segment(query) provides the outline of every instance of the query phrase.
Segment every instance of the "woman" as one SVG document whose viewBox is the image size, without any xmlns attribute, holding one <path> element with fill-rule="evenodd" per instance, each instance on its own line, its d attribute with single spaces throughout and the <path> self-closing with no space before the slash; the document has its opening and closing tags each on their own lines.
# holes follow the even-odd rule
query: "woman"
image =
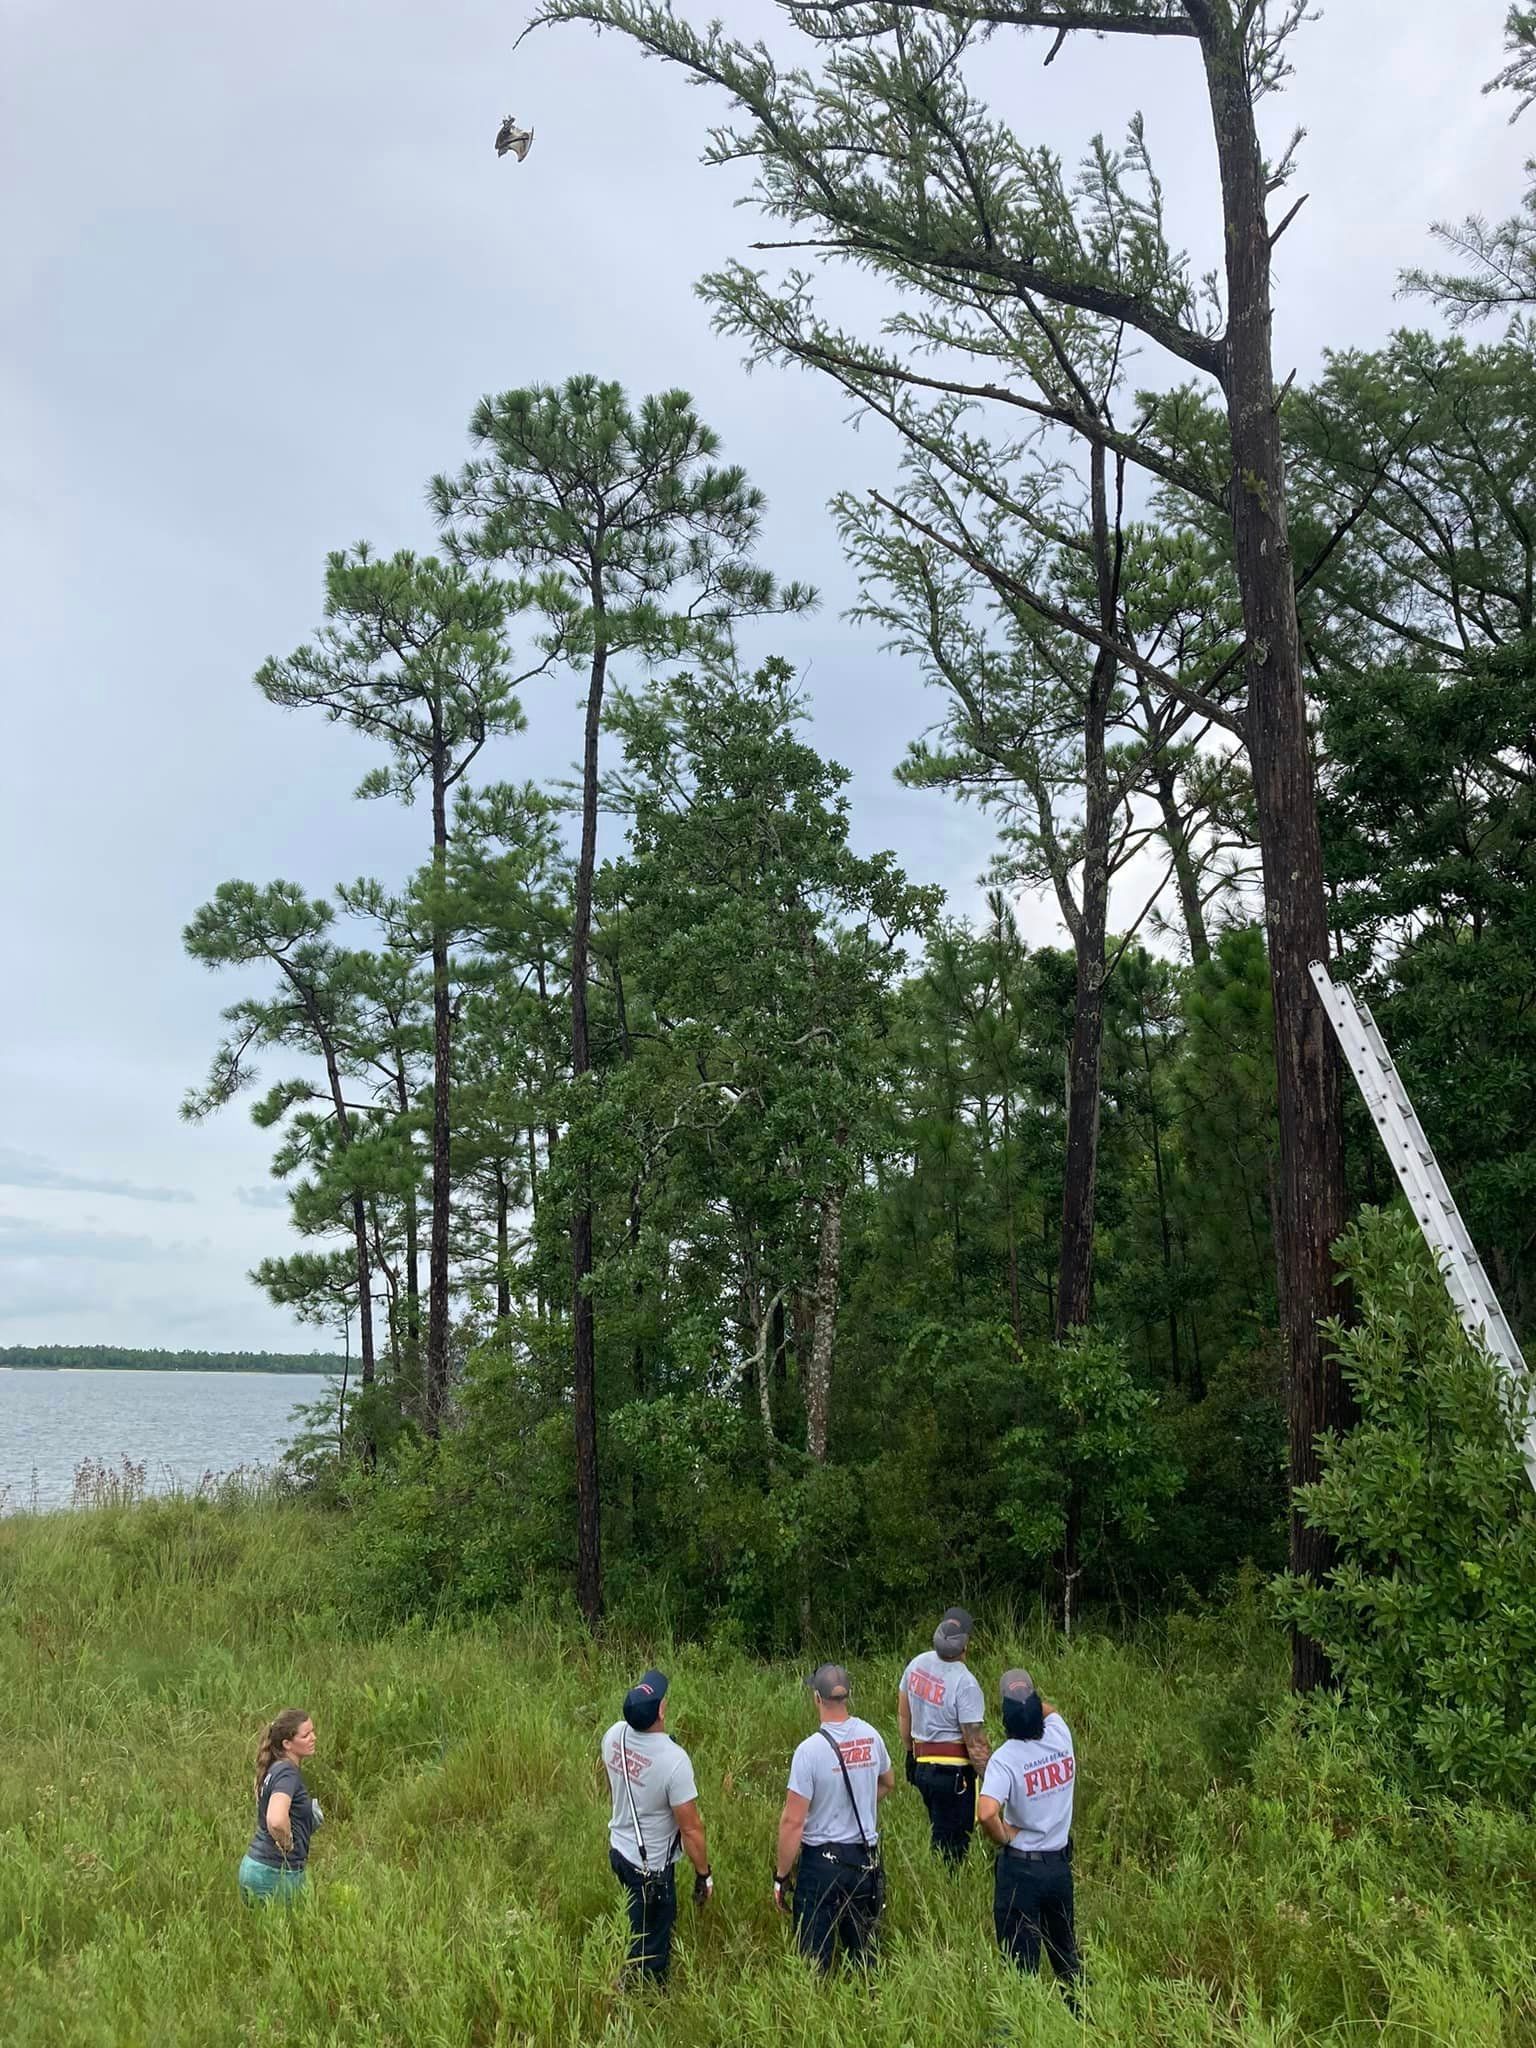
<svg viewBox="0 0 1536 2048">
<path fill-rule="evenodd" d="M 266 1728 L 258 1748 L 255 1769 L 256 1827 L 252 1842 L 240 1865 L 237 1879 L 243 1899 L 252 1904 L 274 1898 L 289 1899 L 302 1890 L 311 1836 L 324 1817 L 318 1803 L 311 1798 L 300 1771 L 301 1762 L 315 1754 L 316 1738 L 313 1721 L 303 1709 L 291 1708 L 280 1713 Z"/>
</svg>

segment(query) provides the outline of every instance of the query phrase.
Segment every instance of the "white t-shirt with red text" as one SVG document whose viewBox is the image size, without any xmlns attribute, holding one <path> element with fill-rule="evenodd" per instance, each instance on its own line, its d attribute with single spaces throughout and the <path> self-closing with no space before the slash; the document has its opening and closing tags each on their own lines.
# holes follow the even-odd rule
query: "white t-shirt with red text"
<svg viewBox="0 0 1536 2048">
<path fill-rule="evenodd" d="M 915 1750 L 926 1741 L 960 1742 L 962 1724 L 979 1724 L 984 1718 L 984 1700 L 981 1686 L 962 1660 L 946 1660 L 931 1650 L 913 1658 L 903 1673 L 900 1690 L 907 1695 Z"/>
<path fill-rule="evenodd" d="M 610 1843 L 632 1866 L 661 1870 L 683 1854 L 674 1810 L 698 1797 L 692 1765 L 686 1752 L 661 1730 L 636 1731 L 620 1720 L 603 1737 L 602 1755 L 611 1791 Z M 636 1821 L 643 1835 L 644 1849 L 636 1832 Z"/>
<path fill-rule="evenodd" d="M 878 1730 L 852 1715 L 846 1721 L 830 1723 L 800 1743 L 793 1755 L 788 1789 L 809 1801 L 802 1840 L 806 1848 L 835 1843 L 858 1843 L 861 1831 L 865 1841 L 873 1845 L 878 1833 L 877 1785 L 880 1776 L 891 1769 L 889 1754 Z M 827 1735 L 835 1740 L 847 1771 L 847 1784 Z"/>
<path fill-rule="evenodd" d="M 982 1796 L 998 1801 L 1004 1823 L 1019 1831 L 1014 1845 L 1018 1850 L 1047 1851 L 1065 1848 L 1071 1835 L 1075 1779 L 1075 1758 L 1071 1733 L 1060 1714 L 1047 1715 L 1041 1740 L 1030 1742 L 1009 1738 L 991 1755 L 981 1786 Z"/>
</svg>

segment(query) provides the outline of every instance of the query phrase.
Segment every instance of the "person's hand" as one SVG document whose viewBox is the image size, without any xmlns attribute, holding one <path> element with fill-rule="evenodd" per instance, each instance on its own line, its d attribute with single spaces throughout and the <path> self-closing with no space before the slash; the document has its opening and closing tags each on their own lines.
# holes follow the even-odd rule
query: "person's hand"
<svg viewBox="0 0 1536 2048">
<path fill-rule="evenodd" d="M 917 1782 L 917 1766 L 914 1753 L 910 1749 L 906 1752 L 905 1761 L 905 1776 L 908 1786 L 915 1786 Z"/>
<path fill-rule="evenodd" d="M 780 1875 L 776 1873 L 774 1878 L 773 1893 L 776 1910 L 782 1913 L 789 1912 L 792 1892 L 792 1878 L 790 1874 Z"/>
<path fill-rule="evenodd" d="M 272 1823 L 269 1831 L 280 1850 L 285 1856 L 291 1856 L 294 1852 L 294 1846 L 291 1825 L 287 1820 Z"/>
<path fill-rule="evenodd" d="M 693 1890 L 693 1900 L 696 1907 L 702 1907 L 712 1898 L 714 1889 L 712 1872 L 707 1869 L 703 1872 L 696 1872 Z"/>
</svg>

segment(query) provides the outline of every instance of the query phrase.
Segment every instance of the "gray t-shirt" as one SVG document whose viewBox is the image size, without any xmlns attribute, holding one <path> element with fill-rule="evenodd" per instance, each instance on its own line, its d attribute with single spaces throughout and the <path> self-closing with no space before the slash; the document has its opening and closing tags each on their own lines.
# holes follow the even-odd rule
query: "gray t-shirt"
<svg viewBox="0 0 1536 2048">
<path fill-rule="evenodd" d="M 686 1752 L 665 1733 L 654 1729 L 639 1733 L 622 1720 L 614 1724 L 603 1737 L 602 1754 L 613 1800 L 609 1829 L 611 1847 L 637 1868 L 662 1869 L 682 1853 L 673 1809 L 697 1798 L 697 1789 L 691 1762 Z M 635 1818 L 644 1834 L 644 1857 L 635 1830 Z M 627 1762 L 628 1788 L 624 1782 Z"/>
<path fill-rule="evenodd" d="M 947 1661 L 931 1650 L 914 1658 L 905 1669 L 900 1688 L 908 1697 L 915 1751 L 926 1741 L 960 1742 L 962 1723 L 980 1723 L 984 1717 L 983 1689 L 963 1661 Z"/>
<path fill-rule="evenodd" d="M 252 1860 L 281 1870 L 302 1871 L 306 1868 L 311 1836 L 323 1819 L 321 1808 L 309 1793 L 297 1766 L 285 1758 L 279 1758 L 267 1770 L 257 1796 L 256 1828 L 247 1853 Z M 294 1848 L 291 1856 L 284 1853 L 268 1830 L 267 1822 L 270 1800 L 274 1793 L 286 1793 L 290 1798 L 289 1821 Z"/>
<path fill-rule="evenodd" d="M 877 1781 L 892 1765 L 880 1733 L 868 1723 L 851 1716 L 847 1721 L 829 1724 L 800 1743 L 793 1755 L 788 1789 L 810 1801 L 802 1841 L 807 1848 L 832 1843 L 858 1843 L 862 1824 L 863 1838 L 872 1845 L 877 1839 Z M 828 1735 L 838 1744 L 854 1795 L 852 1803 Z"/>
<path fill-rule="evenodd" d="M 1065 1848 L 1071 1835 L 1075 1781 L 1075 1757 L 1070 1729 L 1058 1713 L 1047 1715 L 1041 1741 L 1006 1740 L 991 1756 L 981 1787 L 982 1795 L 998 1801 L 1005 1824 L 1020 1831 L 1015 1846 L 1022 1851 L 1047 1851 Z"/>
</svg>

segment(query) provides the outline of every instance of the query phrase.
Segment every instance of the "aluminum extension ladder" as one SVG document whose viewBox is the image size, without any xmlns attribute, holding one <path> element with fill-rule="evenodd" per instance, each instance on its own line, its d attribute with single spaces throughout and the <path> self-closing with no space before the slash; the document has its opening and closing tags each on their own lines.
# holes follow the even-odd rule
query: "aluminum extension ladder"
<svg viewBox="0 0 1536 2048">
<path fill-rule="evenodd" d="M 1462 1325 L 1470 1337 L 1489 1352 L 1524 1416 L 1521 1448 L 1528 1477 L 1536 1488 L 1536 1417 L 1528 1368 L 1370 1008 L 1332 979 L 1324 963 L 1312 963 L 1309 972 L 1424 1237 L 1438 1265 Z"/>
</svg>

